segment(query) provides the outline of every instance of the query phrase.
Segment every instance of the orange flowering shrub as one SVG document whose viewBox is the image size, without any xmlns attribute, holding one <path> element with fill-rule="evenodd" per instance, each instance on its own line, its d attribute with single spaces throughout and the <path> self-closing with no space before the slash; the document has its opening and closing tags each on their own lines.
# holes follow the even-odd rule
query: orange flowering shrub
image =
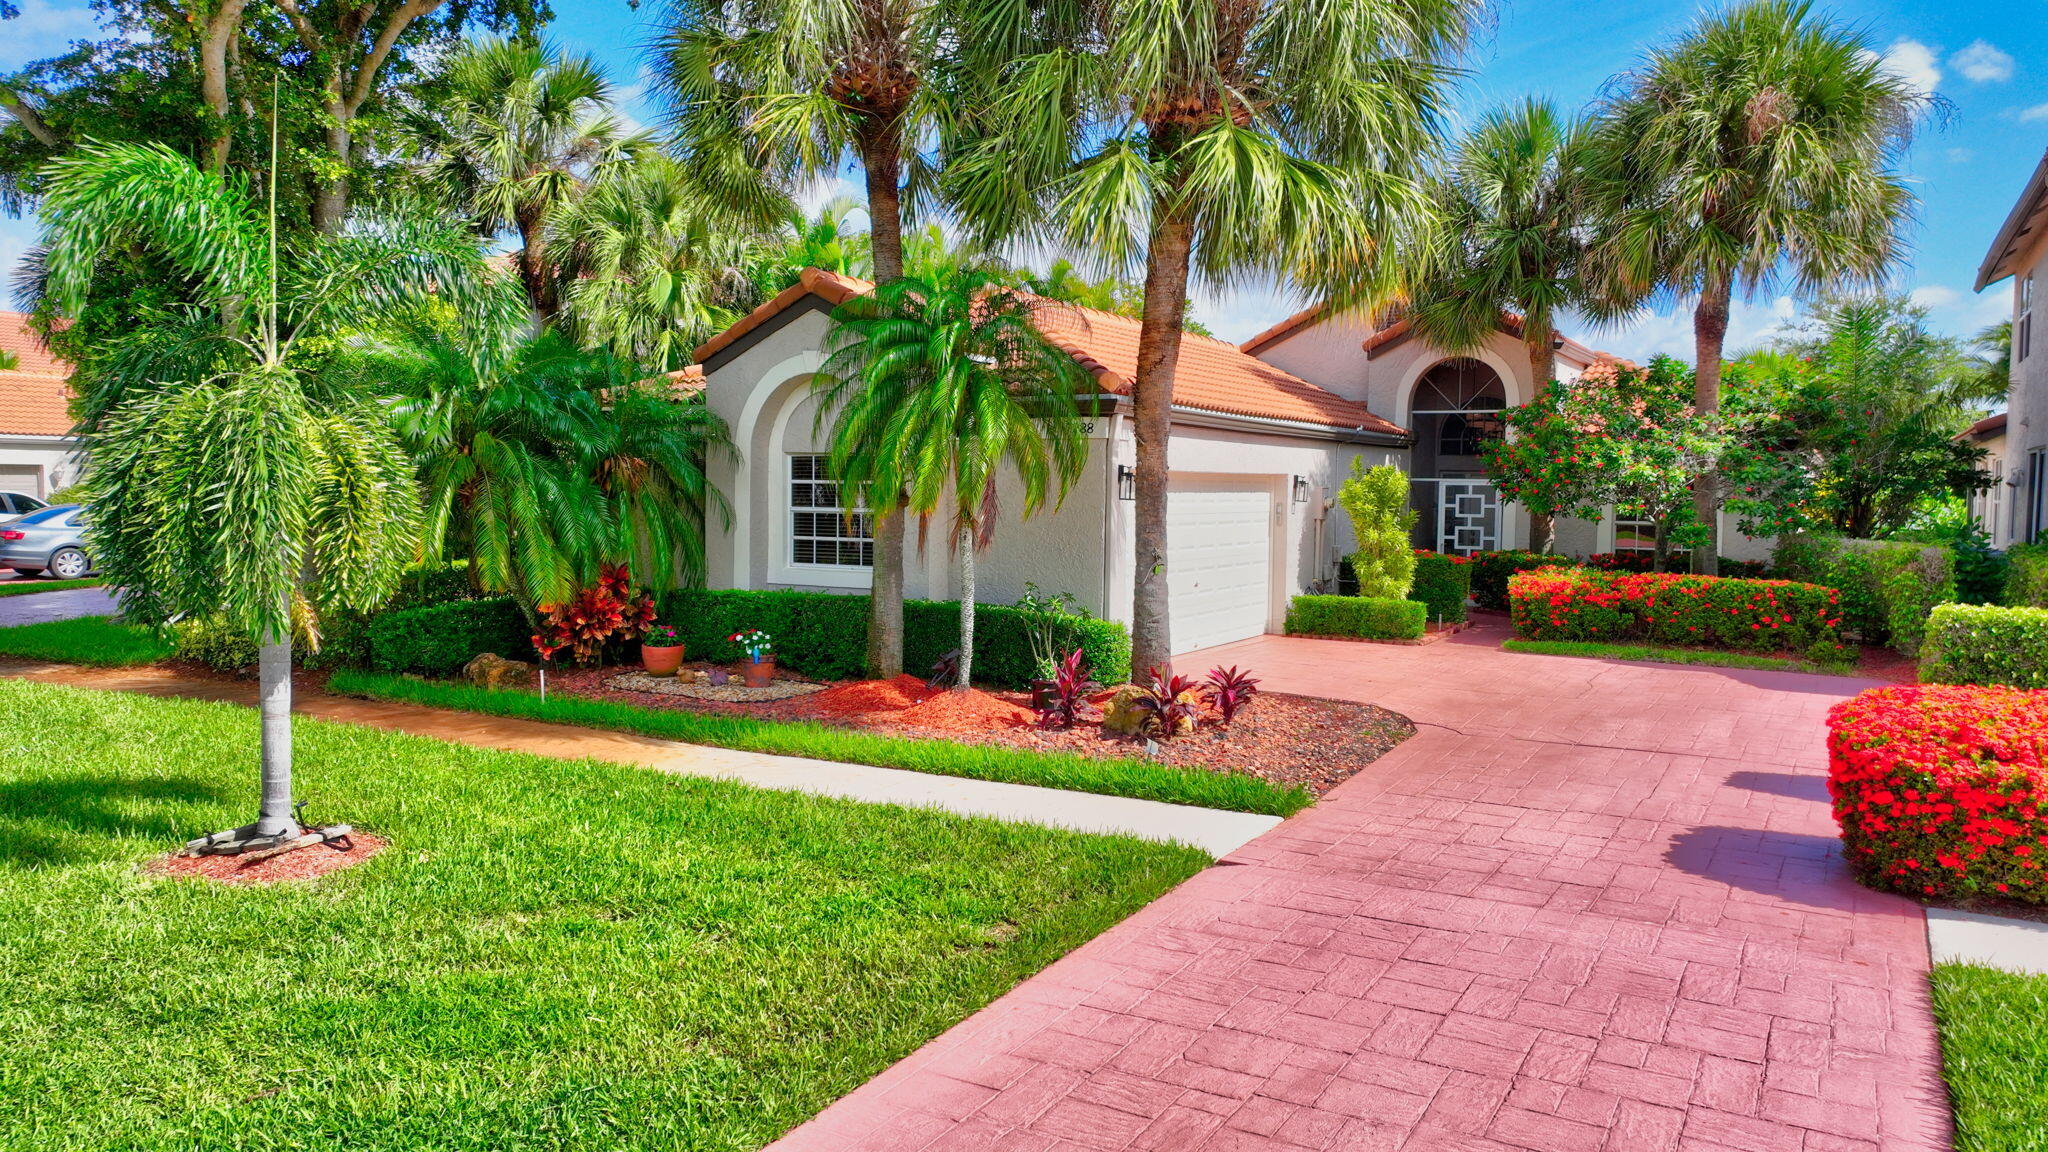
<svg viewBox="0 0 2048 1152">
<path fill-rule="evenodd" d="M 2044 769 L 2042 747 L 2048 736 L 2048 692 L 1999 687 L 1916 685 L 1873 689 L 1835 706 L 1829 713 L 1829 786 L 1848 859 L 1867 883 L 1917 896 L 1993 895 L 2048 905 L 2048 769 Z"/>
<path fill-rule="evenodd" d="M 1509 604 L 1516 633 L 1525 639 L 1618 642 L 1637 641 L 1758 651 L 1792 651 L 1831 661 L 1848 657 L 1840 637 L 1839 593 L 1831 588 L 1787 581 L 1722 578 L 1690 575 L 1568 569 L 1528 571 L 1514 575 L 1509 582 Z"/>
</svg>

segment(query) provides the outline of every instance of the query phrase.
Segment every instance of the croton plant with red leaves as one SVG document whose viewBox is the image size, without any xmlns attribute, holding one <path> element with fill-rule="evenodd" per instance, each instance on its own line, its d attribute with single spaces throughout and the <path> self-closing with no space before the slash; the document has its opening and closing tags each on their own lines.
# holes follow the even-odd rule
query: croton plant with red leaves
<svg viewBox="0 0 2048 1152">
<path fill-rule="evenodd" d="M 578 665 L 596 664 L 610 642 L 634 640 L 656 621 L 657 612 L 652 593 L 632 590 L 630 573 L 625 565 L 605 566 L 596 585 L 583 591 L 565 605 L 540 605 L 541 631 L 532 638 L 536 650 L 544 661 L 552 658 L 556 652 L 568 649 Z"/>
<path fill-rule="evenodd" d="M 1848 858 L 1868 883 L 1916 896 L 1990 896 L 2048 905 L 2048 769 L 2044 769 L 2043 745 L 2048 739 L 2048 692 L 1999 687 L 1918 685 L 1873 689 L 1835 706 L 1829 713 L 1830 791 Z"/>
</svg>

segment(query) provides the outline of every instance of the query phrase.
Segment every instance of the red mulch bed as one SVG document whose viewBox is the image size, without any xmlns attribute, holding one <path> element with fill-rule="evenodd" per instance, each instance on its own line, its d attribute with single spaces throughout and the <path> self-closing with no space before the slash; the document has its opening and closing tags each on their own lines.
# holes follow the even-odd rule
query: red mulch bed
<svg viewBox="0 0 2048 1152">
<path fill-rule="evenodd" d="M 1259 694 L 1230 727 L 1222 727 L 1211 714 L 1193 735 L 1155 742 L 1156 752 L 1147 752 L 1146 740 L 1106 732 L 1100 725 L 1100 706 L 1109 694 L 1097 693 L 1083 721 L 1066 730 L 1040 729 L 1026 693 L 932 689 L 908 674 L 889 681 L 845 681 L 823 691 L 780 701 L 747 704 L 622 690 L 605 685 L 621 668 L 564 671 L 550 676 L 551 690 L 636 705 L 789 721 L 810 721 L 877 733 L 942 738 L 952 741 L 1109 758 L 1147 758 L 1175 766 L 1243 771 L 1277 783 L 1305 785 L 1319 795 L 1349 778 L 1416 731 L 1407 718 L 1376 706 L 1273 693 Z"/>
<path fill-rule="evenodd" d="M 252 863 L 239 856 L 169 856 L 150 862 L 147 870 L 155 874 L 176 877 L 197 877 L 228 884 L 261 884 L 315 879 L 365 861 L 387 847 L 388 840 L 356 831 L 349 836 L 350 847 L 345 851 L 326 844 L 316 844 Z"/>
</svg>

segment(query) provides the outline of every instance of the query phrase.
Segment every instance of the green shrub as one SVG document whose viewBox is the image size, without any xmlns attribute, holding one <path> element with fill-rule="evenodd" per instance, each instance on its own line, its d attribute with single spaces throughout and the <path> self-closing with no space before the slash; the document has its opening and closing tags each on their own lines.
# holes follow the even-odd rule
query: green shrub
<svg viewBox="0 0 2048 1152">
<path fill-rule="evenodd" d="M 490 652 L 513 659 L 532 659 L 532 625 L 510 597 L 416 607 L 384 612 L 369 619 L 365 631 L 368 666 L 375 670 L 437 674 L 455 672 L 479 654 Z"/>
<path fill-rule="evenodd" d="M 1361 597 L 1403 599 L 1409 592 L 1414 575 L 1415 557 L 1410 538 L 1418 513 L 1411 508 L 1410 484 L 1404 471 L 1389 464 L 1365 469 L 1362 456 L 1353 458 L 1349 477 L 1340 484 L 1336 499 L 1349 518 L 1358 549 L 1350 557 Z"/>
<path fill-rule="evenodd" d="M 1845 539 L 1820 535 L 1801 535 L 1782 538 L 1774 554 L 1774 568 L 1781 578 L 1827 586 L 1838 590 L 1844 623 L 1864 643 L 1890 646 L 1903 655 L 1918 656 L 1929 613 L 1936 605 L 1956 600 L 1954 551 L 1944 546 Z"/>
<path fill-rule="evenodd" d="M 1469 569 L 1468 576 L 1473 597 L 1480 608 L 1496 611 L 1508 611 L 1508 582 L 1515 573 L 1542 568 L 1573 567 L 1575 561 L 1563 556 L 1516 550 L 1497 550 L 1476 553 L 1466 558 Z"/>
<path fill-rule="evenodd" d="M 661 619 L 679 628 L 689 658 L 722 662 L 738 660 L 742 653 L 726 638 L 743 629 L 758 628 L 772 636 L 778 665 L 821 679 L 851 679 L 863 674 L 867 631 L 868 597 L 788 590 L 686 590 L 660 596 Z M 978 605 L 975 653 L 977 679 L 995 686 L 1021 688 L 1035 677 L 1026 614 L 1009 606 Z M 947 601 L 908 601 L 905 605 L 904 668 L 913 674 L 924 675 L 941 654 L 959 647 L 958 602 Z M 1120 683 L 1130 678 L 1130 641 L 1123 624 L 1099 619 L 1076 617 L 1061 626 L 1058 644 L 1064 652 L 1080 646 L 1092 677 L 1105 683 Z"/>
<path fill-rule="evenodd" d="M 1429 609 L 1422 601 L 1358 596 L 1302 595 L 1293 598 L 1286 617 L 1285 628 L 1288 634 L 1358 637 L 1369 639 L 1413 639 L 1423 635 Z"/>
<path fill-rule="evenodd" d="M 2004 583 L 2004 603 L 2010 606 L 2048 608 L 2048 544 L 2014 544 L 2005 551 L 2007 566 Z"/>
<path fill-rule="evenodd" d="M 174 657 L 202 663 L 218 671 L 237 671 L 257 663 L 259 647 L 252 636 L 218 618 L 181 622 L 173 628 Z"/>
<path fill-rule="evenodd" d="M 1414 581 L 1408 598 L 1426 604 L 1429 619 L 1444 622 L 1461 622 L 1467 619 L 1467 601 L 1471 588 L 1471 567 L 1463 558 L 1420 550 L 1416 555 Z"/>
<path fill-rule="evenodd" d="M 1929 683 L 2005 685 L 2028 689 L 2048 689 L 2048 609 L 1947 604 L 1936 607 L 1929 619 L 1920 664 L 1920 680 Z"/>
</svg>

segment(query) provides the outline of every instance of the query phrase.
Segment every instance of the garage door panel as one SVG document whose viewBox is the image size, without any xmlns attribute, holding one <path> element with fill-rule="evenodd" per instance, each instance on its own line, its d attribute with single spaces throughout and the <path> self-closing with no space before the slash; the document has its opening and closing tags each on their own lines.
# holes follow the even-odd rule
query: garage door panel
<svg viewBox="0 0 2048 1152">
<path fill-rule="evenodd" d="M 1270 603 L 1272 488 L 1237 482 L 1176 478 L 1170 487 L 1168 505 L 1168 586 L 1175 650 L 1184 652 L 1263 634 L 1268 624 Z"/>
</svg>

